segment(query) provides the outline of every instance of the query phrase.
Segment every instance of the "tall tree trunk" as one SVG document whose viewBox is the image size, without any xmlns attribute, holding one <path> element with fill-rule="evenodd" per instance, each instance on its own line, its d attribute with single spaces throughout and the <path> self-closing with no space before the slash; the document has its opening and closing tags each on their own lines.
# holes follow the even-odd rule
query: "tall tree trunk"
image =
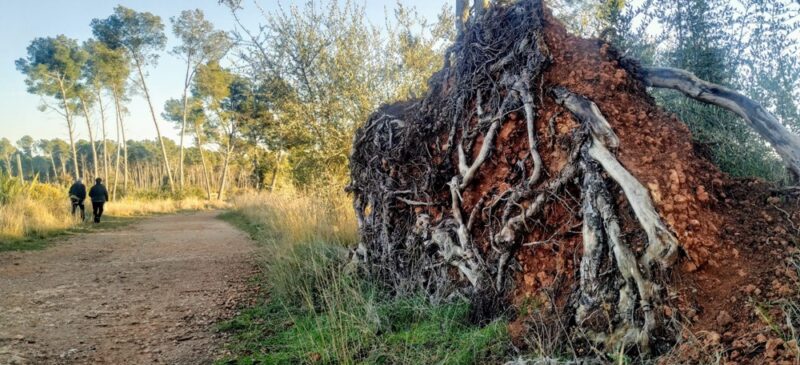
<svg viewBox="0 0 800 365">
<path fill-rule="evenodd" d="M 233 130 L 229 135 L 228 141 L 228 145 L 226 151 L 222 173 L 220 180 L 220 184 L 218 190 L 217 199 L 221 201 L 222 193 L 224 192 L 226 183 L 229 166 L 230 158 L 232 154 L 233 150 Z"/>
<path fill-rule="evenodd" d="M 205 182 L 205 186 L 208 200 L 212 200 L 210 179 L 208 167 L 203 147 L 200 130 L 198 123 L 194 123 L 194 127 L 197 140 L 197 146 L 200 154 L 202 166 L 203 173 L 203 177 Z"/>
<path fill-rule="evenodd" d="M 187 57 L 187 61 L 184 84 L 182 110 L 182 121 L 180 135 L 180 145 L 179 168 L 179 184 L 181 191 L 184 187 L 184 141 L 186 128 L 188 109 L 188 90 L 190 85 L 191 73 L 190 75 L 191 63 L 191 57 Z"/>
<path fill-rule="evenodd" d="M 121 122 L 119 117 L 119 113 L 117 113 L 116 124 L 116 136 L 117 144 L 115 164 L 114 173 L 114 181 L 112 191 L 112 200 L 116 200 L 116 195 L 118 188 L 119 177 L 120 167 L 120 159 L 122 144 L 120 132 L 121 128 Z"/>
<path fill-rule="evenodd" d="M 166 170 L 169 183 L 170 191 L 174 193 L 175 191 L 174 182 L 164 142 L 152 103 L 141 66 L 137 61 L 136 66 L 141 83 L 150 111 L 153 122 L 156 129 L 158 140 L 159 140 L 162 153 L 163 162 Z"/>
<path fill-rule="evenodd" d="M 66 91 L 64 84 L 62 79 L 59 79 L 59 86 L 61 91 L 62 97 L 63 106 L 65 111 L 65 118 L 67 122 L 69 133 L 69 138 L 72 154 L 73 165 L 74 179 L 79 179 L 80 175 L 78 165 L 77 151 L 74 140 L 74 128 L 71 111 L 68 105 Z"/>
<path fill-rule="evenodd" d="M 123 165 L 123 184 L 122 191 L 127 192 L 129 176 L 128 154 L 127 143 L 125 132 L 120 100 L 121 98 L 120 91 L 115 88 L 111 90 L 113 94 L 118 125 L 117 129 L 121 137 L 121 141 L 118 136 L 118 147 L 120 143 L 123 151 L 123 158 L 121 162 Z M 119 165 L 119 155 L 117 162 Z"/>
<path fill-rule="evenodd" d="M 18 176 L 21 182 L 24 182 L 24 173 L 21 161 L 20 153 L 17 153 L 16 156 L 16 161 L 18 173 Z"/>
<path fill-rule="evenodd" d="M 104 174 L 103 178 L 108 180 L 109 174 L 109 170 L 110 156 L 108 155 L 107 140 L 106 117 L 101 94 L 98 90 L 97 95 L 97 99 L 98 101 L 101 120 L 102 133 L 103 141 L 102 139 L 103 159 L 103 166 Z"/>
<path fill-rule="evenodd" d="M 276 163 L 273 169 L 272 174 L 271 180 L 269 188 L 269 192 L 273 192 L 278 172 L 283 155 L 282 154 L 282 150 L 280 150 L 279 149 L 277 158 Z"/>
<path fill-rule="evenodd" d="M 9 177 L 14 177 L 12 167 L 9 154 L 4 158 L 5 161 L 7 173 L 8 173 Z"/>
<path fill-rule="evenodd" d="M 96 179 L 99 176 L 98 171 L 98 164 L 97 151 L 94 139 L 92 127 L 90 121 L 89 111 L 85 101 L 85 97 L 80 96 L 79 97 L 84 114 L 87 125 L 89 138 L 92 151 L 93 172 Z"/>
<path fill-rule="evenodd" d="M 53 176 L 57 178 L 58 174 L 58 171 L 57 171 L 54 157 L 52 153 L 50 153 L 49 156 L 50 159 L 53 172 L 54 175 Z"/>
<path fill-rule="evenodd" d="M 61 166 L 61 172 L 62 176 L 66 176 L 68 174 L 66 168 L 66 161 L 64 157 L 65 156 L 60 155 L 59 157 L 59 161 Z"/>
<path fill-rule="evenodd" d="M 83 154 L 80 156 L 81 160 L 81 165 L 83 174 L 81 175 L 85 177 L 88 176 L 87 163 L 86 156 L 87 155 Z"/>
</svg>

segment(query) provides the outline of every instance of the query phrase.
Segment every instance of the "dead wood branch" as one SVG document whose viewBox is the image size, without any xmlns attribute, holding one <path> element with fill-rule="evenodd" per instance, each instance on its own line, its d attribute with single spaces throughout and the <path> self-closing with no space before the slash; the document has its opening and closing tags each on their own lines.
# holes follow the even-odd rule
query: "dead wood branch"
<svg viewBox="0 0 800 365">
<path fill-rule="evenodd" d="M 787 167 L 796 177 L 800 177 L 800 137 L 789 131 L 777 118 L 758 103 L 738 92 L 700 79 L 690 72 L 672 68 L 642 68 L 644 82 L 649 86 L 660 88 L 667 88 L 677 90 L 694 99 L 730 110 L 746 120 L 755 131 L 770 143 L 783 160 Z"/>
</svg>

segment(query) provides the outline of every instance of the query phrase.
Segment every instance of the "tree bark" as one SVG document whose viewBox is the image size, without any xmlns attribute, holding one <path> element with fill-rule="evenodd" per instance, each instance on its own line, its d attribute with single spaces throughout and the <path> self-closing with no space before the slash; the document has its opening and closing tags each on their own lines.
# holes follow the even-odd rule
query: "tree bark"
<svg viewBox="0 0 800 365">
<path fill-rule="evenodd" d="M 17 153 L 16 156 L 16 161 L 18 173 L 18 176 L 21 182 L 24 182 L 24 173 L 21 161 L 20 153 Z"/>
<path fill-rule="evenodd" d="M 53 154 L 51 153 L 49 153 L 49 157 L 53 171 L 54 177 L 56 177 L 58 176 L 58 172 L 56 166 Z"/>
<path fill-rule="evenodd" d="M 5 156 L 4 160 L 6 165 L 6 169 L 9 176 L 9 177 L 13 177 L 14 176 L 10 159 L 10 156 Z"/>
<path fill-rule="evenodd" d="M 115 163 L 114 176 L 114 180 L 111 199 L 116 201 L 116 195 L 118 188 L 119 177 L 120 163 L 120 158 L 122 146 L 122 142 L 120 139 L 121 122 L 119 117 L 119 113 L 118 111 L 116 121 L 116 134 L 117 146 Z"/>
<path fill-rule="evenodd" d="M 167 174 L 170 191 L 174 193 L 175 189 L 174 182 L 165 145 L 161 134 L 160 129 L 152 103 L 141 66 L 137 60 L 136 66 L 141 83 L 145 96 L 157 134 L 158 140 L 159 140 L 164 164 Z"/>
<path fill-rule="evenodd" d="M 64 177 L 65 176 L 68 174 L 66 168 L 66 161 L 63 156 L 60 155 L 59 157 L 59 161 L 61 166 L 61 173 Z"/>
<path fill-rule="evenodd" d="M 677 90 L 696 100 L 715 105 L 731 111 L 745 119 L 756 132 L 768 141 L 783 160 L 788 170 L 792 172 L 795 178 L 800 178 L 800 137 L 792 133 L 773 115 L 758 103 L 736 91 L 700 79 L 688 71 L 670 68 L 643 68 L 643 81 L 649 86 L 660 88 L 667 88 Z"/>
<path fill-rule="evenodd" d="M 103 178 L 108 180 L 109 174 L 109 168 L 110 158 L 108 154 L 107 141 L 106 119 L 104 106 L 103 105 L 101 93 L 98 90 L 97 94 L 97 98 L 99 106 L 101 121 L 102 134 L 103 138 L 102 142 L 103 156 L 103 166 L 104 174 Z"/>
<path fill-rule="evenodd" d="M 187 63 L 186 68 L 182 102 L 182 120 L 180 136 L 180 145 L 179 168 L 179 185 L 180 189 L 184 189 L 184 140 L 186 128 L 188 109 L 188 91 L 190 84 L 191 57 L 187 57 Z"/>
<path fill-rule="evenodd" d="M 282 151 L 278 151 L 278 154 L 275 166 L 273 169 L 272 174 L 271 180 L 269 188 L 269 192 L 273 192 L 276 181 L 277 176 L 281 161 L 282 161 Z"/>
<path fill-rule="evenodd" d="M 72 152 L 73 165 L 74 179 L 79 179 L 80 175 L 78 165 L 77 151 L 74 140 L 74 126 L 70 109 L 67 100 L 67 96 L 65 87 L 63 81 L 63 79 L 59 78 L 59 85 L 62 96 L 63 105 L 65 112 L 65 118 L 67 122 L 69 133 L 69 139 Z"/>
<path fill-rule="evenodd" d="M 123 113 L 121 109 L 120 97 L 121 99 L 120 91 L 115 88 L 112 91 L 115 104 L 115 108 L 118 124 L 118 132 L 122 136 L 120 141 L 118 137 L 118 146 L 121 144 L 123 151 L 123 158 L 122 163 L 124 167 L 123 170 L 123 186 L 122 191 L 127 192 L 129 176 L 128 151 L 123 119 Z M 117 163 L 120 162 L 118 157 Z"/>
<path fill-rule="evenodd" d="M 86 156 L 85 154 L 81 154 L 80 158 L 81 160 L 81 165 L 84 178 L 85 177 L 88 175 L 87 164 L 86 160 Z"/>
<path fill-rule="evenodd" d="M 225 189 L 226 181 L 228 173 L 230 158 L 233 152 L 234 147 L 233 144 L 233 131 L 229 136 L 228 145 L 226 151 L 222 173 L 220 180 L 220 184 L 218 188 L 217 199 L 220 200 Z"/>
<path fill-rule="evenodd" d="M 90 120 L 89 111 L 85 101 L 85 97 L 79 96 L 82 108 L 84 112 L 85 119 L 87 124 L 88 134 L 92 151 L 93 172 L 95 178 L 98 177 L 98 163 L 97 152 L 93 134 L 93 131 Z"/>
<path fill-rule="evenodd" d="M 202 142 L 200 130 L 198 123 L 194 123 L 194 127 L 197 140 L 197 146 L 200 154 L 203 172 L 203 176 L 208 200 L 211 200 L 212 197 L 210 179 L 208 168 Z"/>
</svg>

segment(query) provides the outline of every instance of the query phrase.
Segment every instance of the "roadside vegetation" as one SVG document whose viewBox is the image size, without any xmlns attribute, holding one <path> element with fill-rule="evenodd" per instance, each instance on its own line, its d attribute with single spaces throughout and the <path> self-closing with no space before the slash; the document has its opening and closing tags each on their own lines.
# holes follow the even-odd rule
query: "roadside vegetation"
<svg viewBox="0 0 800 365">
<path fill-rule="evenodd" d="M 447 303 L 430 303 L 421 296 L 396 297 L 360 276 L 355 266 L 349 264 L 347 247 L 353 247 L 357 238 L 355 218 L 348 198 L 342 194 L 263 193 L 243 195 L 233 200 L 235 209 L 222 217 L 248 232 L 260 244 L 262 271 L 256 282 L 263 290 L 260 302 L 219 327 L 233 335 L 229 348 L 231 356 L 219 362 L 225 364 L 287 363 L 452 364 L 497 363 L 509 356 L 510 347 L 506 321 L 499 320 L 480 327 L 468 320 L 469 304 L 457 299 Z"/>
</svg>

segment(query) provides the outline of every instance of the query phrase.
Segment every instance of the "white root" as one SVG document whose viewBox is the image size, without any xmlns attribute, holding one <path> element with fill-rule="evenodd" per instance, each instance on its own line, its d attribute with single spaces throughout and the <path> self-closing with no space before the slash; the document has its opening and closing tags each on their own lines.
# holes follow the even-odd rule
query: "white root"
<svg viewBox="0 0 800 365">
<path fill-rule="evenodd" d="M 655 260 L 659 261 L 663 267 L 670 267 L 677 257 L 678 241 L 661 220 L 650 199 L 648 190 L 628 171 L 618 161 L 602 144 L 598 138 L 593 135 L 593 143 L 589 150 L 590 156 L 603 166 L 604 170 L 620 185 L 640 224 L 648 238 L 648 246 L 647 251 L 643 257 L 644 261 L 648 265 Z"/>
<path fill-rule="evenodd" d="M 621 291 L 617 311 L 624 316 L 631 316 L 634 310 L 631 283 L 634 283 L 639 299 L 639 304 L 644 313 L 644 323 L 641 329 L 637 331 L 631 331 L 634 327 L 632 318 L 625 318 L 630 326 L 624 331 L 631 334 L 623 337 L 623 341 L 636 341 L 642 349 L 648 349 L 649 335 L 656 326 L 655 314 L 652 309 L 654 290 L 653 284 L 649 279 L 650 275 L 649 266 L 643 265 L 640 269 L 635 255 L 630 248 L 621 241 L 621 230 L 607 191 L 606 191 L 599 173 L 586 163 L 585 172 L 592 183 L 597 183 L 596 187 L 584 192 L 590 201 L 587 205 L 593 207 L 602 219 L 603 227 L 609 248 L 613 254 L 617 268 L 625 283 Z M 592 145 L 598 144 L 597 140 L 593 140 Z"/>
<path fill-rule="evenodd" d="M 520 96 L 523 103 L 528 137 L 529 152 L 533 163 L 533 170 L 527 182 L 528 186 L 532 186 L 540 179 L 541 175 L 543 162 L 538 151 L 538 142 L 536 134 L 534 122 L 535 118 L 534 107 L 534 100 L 529 91 L 529 87 L 525 81 L 523 83 L 524 77 L 514 84 L 513 88 Z"/>
<path fill-rule="evenodd" d="M 394 197 L 398 200 L 410 206 L 434 206 L 438 203 L 432 202 L 427 202 L 417 201 L 401 197 Z"/>
<path fill-rule="evenodd" d="M 678 243 L 676 238 L 661 220 L 651 201 L 648 190 L 626 169 L 620 163 L 608 149 L 606 145 L 613 148 L 619 144 L 617 137 L 595 104 L 584 97 L 576 95 L 564 89 L 555 89 L 556 100 L 568 109 L 580 120 L 591 127 L 592 143 L 588 152 L 621 187 L 639 222 L 648 237 L 648 246 L 647 251 L 643 258 L 646 264 L 658 260 L 663 267 L 669 267 L 677 257 Z"/>
<path fill-rule="evenodd" d="M 462 177 L 462 181 L 458 188 L 464 189 L 472 180 L 480 167 L 488 156 L 490 151 L 493 146 L 495 136 L 501 124 L 502 118 L 495 118 L 485 136 L 478 155 L 471 165 L 467 164 L 466 156 L 462 145 L 458 144 L 459 171 Z"/>
<path fill-rule="evenodd" d="M 469 241 L 468 232 L 465 224 L 464 223 L 463 217 L 460 206 L 460 194 L 458 188 L 458 181 L 457 177 L 454 177 L 449 184 L 451 193 L 451 208 L 454 219 L 458 225 L 456 232 L 461 248 L 465 251 L 471 251 L 471 245 Z"/>
<path fill-rule="evenodd" d="M 435 228 L 431 235 L 431 242 L 438 246 L 438 252 L 444 261 L 457 268 L 466 277 L 473 287 L 478 287 L 479 283 L 479 276 L 476 269 L 470 265 L 466 259 L 471 253 L 464 250 L 452 240 L 450 234 L 446 228 Z"/>
<path fill-rule="evenodd" d="M 472 163 L 468 165 L 465 150 L 460 142 L 457 149 L 459 162 L 458 167 L 461 178 L 461 182 L 458 186 L 460 190 L 465 189 L 472 180 L 479 169 L 488 156 L 494 145 L 495 136 L 505 117 L 507 112 L 506 107 L 510 99 L 510 95 L 506 95 L 498 111 L 491 119 L 492 122 L 489 129 L 485 135 L 478 155 Z M 517 75 L 512 77 L 505 77 L 503 82 L 512 85 L 520 78 Z M 482 106 L 478 109 L 479 115 L 483 114 Z M 477 105 L 480 106 L 480 99 Z"/>
<path fill-rule="evenodd" d="M 753 129 L 768 141 L 781 157 L 789 170 L 793 172 L 796 177 L 800 177 L 800 136 L 793 134 L 773 115 L 758 103 L 736 91 L 700 79 L 688 71 L 671 68 L 643 68 L 643 74 L 644 82 L 649 86 L 660 88 L 667 88 L 677 90 L 694 99 L 721 107 L 730 110 L 748 121 Z"/>
<path fill-rule="evenodd" d="M 449 225 L 446 222 L 435 229 L 431 235 L 431 241 L 439 247 L 438 251 L 444 261 L 457 268 L 467 279 L 473 287 L 479 289 L 483 286 L 482 273 L 482 267 L 475 254 L 475 250 L 472 246 L 467 227 L 464 223 L 463 216 L 460 206 L 460 194 L 458 188 L 458 177 L 453 177 L 449 184 L 451 193 L 451 206 L 456 236 L 458 243 L 454 242 L 451 237 Z"/>
<path fill-rule="evenodd" d="M 595 334 L 595 339 L 612 345 L 620 342 L 624 344 L 637 343 L 644 352 L 648 351 L 650 336 L 658 325 L 654 310 L 656 287 L 650 278 L 652 264 L 656 261 L 664 268 L 672 265 L 677 255 L 678 241 L 661 220 L 651 201 L 648 190 L 619 162 L 609 149 L 619 147 L 619 140 L 596 105 L 584 97 L 573 94 L 565 89 L 555 89 L 554 93 L 558 102 L 573 113 L 590 131 L 591 138 L 582 154 L 581 166 L 584 174 L 583 237 L 584 250 L 580 269 L 582 298 L 575 316 L 578 322 L 585 320 L 605 297 L 603 285 L 598 275 L 603 259 L 603 244 L 608 246 L 623 282 L 619 292 L 616 311 L 622 322 L 611 334 Z M 599 165 L 621 188 L 648 239 L 647 251 L 637 260 L 635 253 L 621 240 L 622 234 L 611 198 L 595 163 Z M 643 323 L 639 329 L 633 315 L 636 309 L 635 300 L 638 296 L 638 307 L 643 312 Z"/>
<path fill-rule="evenodd" d="M 494 238 L 497 242 L 509 245 L 515 240 L 520 229 L 524 225 L 526 220 L 537 214 L 543 209 L 546 202 L 548 194 L 555 194 L 559 191 L 571 180 L 577 175 L 576 158 L 579 148 L 575 148 L 569 160 L 559 173 L 557 177 L 547 182 L 542 189 L 542 192 L 538 194 L 528 206 L 518 215 L 508 219 L 499 233 L 496 234 Z"/>
</svg>

